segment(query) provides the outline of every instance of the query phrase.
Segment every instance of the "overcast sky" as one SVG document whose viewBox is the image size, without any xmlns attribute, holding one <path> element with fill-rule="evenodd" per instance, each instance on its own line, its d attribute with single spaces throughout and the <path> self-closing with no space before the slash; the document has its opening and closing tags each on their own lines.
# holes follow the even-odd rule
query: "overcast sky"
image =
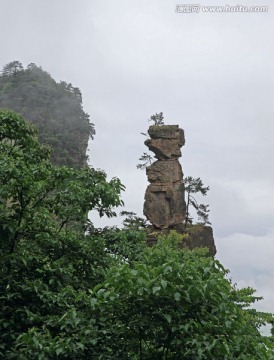
<svg viewBox="0 0 274 360">
<path fill-rule="evenodd" d="M 259 305 L 260 309 L 274 312 L 274 226 L 273 222 L 274 204 L 274 163 L 273 158 L 274 106 L 274 7 L 269 0 L 244 1 L 241 5 L 268 6 L 268 12 L 205 12 L 189 13 L 175 12 L 177 0 L 114 0 L 0 0 L 0 66 L 18 59 L 25 66 L 32 62 L 49 72 L 56 81 L 64 80 L 71 83 L 82 91 L 85 111 L 89 113 L 96 129 L 96 138 L 90 145 L 90 164 L 106 171 L 110 178 L 118 176 L 126 187 L 124 196 L 125 209 L 142 215 L 143 199 L 147 184 L 145 172 L 135 169 L 140 155 L 147 150 L 142 142 L 146 139 L 139 132 L 146 132 L 149 125 L 148 120 L 152 114 L 163 111 L 166 124 L 177 124 L 185 130 L 186 144 L 182 150 L 181 162 L 184 174 L 202 178 L 205 184 L 210 186 L 210 192 L 204 202 L 210 205 L 210 219 L 213 226 L 217 248 L 217 258 L 230 269 L 233 280 L 241 286 L 253 285 L 265 299 Z M 121 223 L 120 219 L 113 221 L 94 219 L 96 225 L 101 226 Z M 225 6 L 227 1 L 202 1 L 201 6 L 212 5 Z M 229 1 L 230 6 L 238 3 Z"/>
</svg>

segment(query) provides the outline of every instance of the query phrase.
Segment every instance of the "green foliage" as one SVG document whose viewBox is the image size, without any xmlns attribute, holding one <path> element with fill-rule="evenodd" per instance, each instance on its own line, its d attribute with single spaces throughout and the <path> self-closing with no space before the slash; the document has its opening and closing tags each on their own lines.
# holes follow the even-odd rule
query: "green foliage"
<svg viewBox="0 0 274 360">
<path fill-rule="evenodd" d="M 96 209 L 101 215 L 114 216 L 112 208 L 121 205 L 120 192 L 124 188 L 117 178 L 107 182 L 105 173 L 89 168 L 77 169 L 53 166 L 49 159 L 49 151 L 38 143 L 34 128 L 25 122 L 21 116 L 9 110 L 0 110 L 0 275 L 0 358 L 10 359 L 43 358 L 54 358 L 62 353 L 76 355 L 83 346 L 79 337 L 74 330 L 79 322 L 77 311 L 83 307 L 80 317 L 86 317 L 85 309 L 90 307 L 86 292 L 88 287 L 93 286 L 104 279 L 104 272 L 113 262 L 111 256 L 107 253 L 103 237 L 85 236 L 85 229 L 89 223 L 87 216 L 89 210 Z"/>
<path fill-rule="evenodd" d="M 203 225 L 209 224 L 210 226 L 209 217 L 209 212 L 210 210 L 208 209 L 209 205 L 199 204 L 198 203 L 195 198 L 192 194 L 200 193 L 204 196 L 206 195 L 210 188 L 205 186 L 200 178 L 194 178 L 190 176 L 189 176 L 184 179 L 184 185 L 186 194 L 187 192 L 186 207 L 186 211 L 185 228 L 188 224 L 192 223 L 192 219 L 190 215 L 190 206 L 191 206 L 195 209 L 198 216 L 198 220 L 202 221 Z"/>
<path fill-rule="evenodd" d="M 144 154 L 139 158 L 139 161 L 141 161 L 141 163 L 137 164 L 137 169 L 144 170 L 147 166 L 151 165 L 153 159 L 152 156 L 146 153 L 142 153 Z"/>
<path fill-rule="evenodd" d="M 2 71 L 2 75 L 5 76 L 17 76 L 17 73 L 24 69 L 21 62 L 18 61 L 14 61 L 4 66 Z"/>
<path fill-rule="evenodd" d="M 246 310 L 245 307 L 257 300 L 250 289 L 238 291 L 226 277 L 227 272 L 218 261 L 206 256 L 204 250 L 188 251 L 178 251 L 177 245 L 181 236 L 173 233 L 167 239 L 162 238 L 158 245 L 145 250 L 141 259 L 130 265 L 125 263 L 114 268 L 107 274 L 104 284 L 93 290 L 96 306 L 102 317 L 110 319 L 106 331 L 108 335 L 105 339 L 101 339 L 101 348 L 106 349 L 109 345 L 109 339 L 114 339 L 112 349 L 117 354 L 123 359 L 254 359 L 271 359 L 270 342 L 259 333 L 259 326 L 267 321 L 267 315 L 258 313 L 254 310 Z"/>
<path fill-rule="evenodd" d="M 251 359 L 272 359 L 272 341 L 260 334 L 259 329 L 262 324 L 274 321 L 270 314 L 256 312 L 251 306 L 259 298 L 254 296 L 254 290 L 249 288 L 237 290 L 227 278 L 227 272 L 220 263 L 207 255 L 205 250 L 188 251 L 177 249 L 183 236 L 172 231 L 169 236 L 160 238 L 156 246 L 149 248 L 145 246 L 145 232 L 131 228 L 121 230 L 114 228 L 99 230 L 93 229 L 87 218 L 88 210 L 97 209 L 101 215 L 113 216 L 112 208 L 121 204 L 120 193 L 123 187 L 117 178 L 107 182 L 103 172 L 87 168 L 79 170 L 63 167 L 56 167 L 51 164 L 49 150 L 39 144 L 34 128 L 19 115 L 9 110 L 0 110 L 0 341 L 0 358 L 7 360 L 43 359 L 47 360 L 64 359 L 183 359 L 187 360 L 206 359 L 242 360 Z"/>
<path fill-rule="evenodd" d="M 94 126 L 89 120 L 89 115 L 83 111 L 82 102 L 82 96 L 79 89 L 63 81 L 56 83 L 48 73 L 44 71 L 39 67 L 32 63 L 30 63 L 25 70 L 19 61 L 13 61 L 3 67 L 2 76 L 0 76 L 0 107 L 4 108 L 8 108 L 20 113 L 37 127 L 39 131 L 39 141 L 43 144 L 47 145 L 52 148 L 51 158 L 54 164 L 79 168 L 85 166 L 87 163 L 86 151 L 89 138 L 95 135 Z"/>
<path fill-rule="evenodd" d="M 153 160 L 152 156 L 144 152 L 143 155 L 140 156 L 139 161 L 142 161 L 138 164 L 137 165 L 137 169 L 143 170 L 151 164 Z M 162 112 L 159 113 L 152 115 L 148 121 L 150 122 L 151 120 L 154 124 L 152 125 L 164 125 L 164 117 Z M 141 132 L 142 135 L 147 136 L 148 136 L 148 133 L 145 133 Z"/>
<path fill-rule="evenodd" d="M 155 125 L 164 125 L 164 119 L 163 112 L 159 112 L 161 113 L 157 113 L 153 115 L 152 115 L 148 121 L 152 121 L 154 124 Z"/>
<path fill-rule="evenodd" d="M 120 264 L 126 262 L 130 264 L 139 259 L 146 247 L 146 235 L 144 231 L 137 229 L 132 228 L 124 229 L 120 229 L 116 227 L 109 228 L 107 227 L 103 229 L 93 229 L 90 234 L 94 237 L 99 236 L 104 239 L 105 244 L 107 253 L 114 257 Z"/>
<path fill-rule="evenodd" d="M 136 213 L 133 212 L 123 211 L 119 214 L 122 216 L 126 216 L 126 217 L 123 221 L 123 226 L 127 229 L 135 229 L 133 230 L 143 229 L 147 227 L 147 220 L 141 217 L 138 217 Z"/>
</svg>

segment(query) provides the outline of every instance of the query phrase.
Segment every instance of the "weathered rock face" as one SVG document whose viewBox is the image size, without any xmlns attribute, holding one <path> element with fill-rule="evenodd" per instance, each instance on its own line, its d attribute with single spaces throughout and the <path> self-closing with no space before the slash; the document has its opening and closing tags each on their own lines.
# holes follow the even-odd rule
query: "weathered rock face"
<svg viewBox="0 0 274 360">
<path fill-rule="evenodd" d="M 208 250 L 209 254 L 213 256 L 217 253 L 215 243 L 214 241 L 213 230 L 210 226 L 206 226 L 197 224 L 198 225 L 193 225 L 187 228 L 184 233 L 188 235 L 182 242 L 179 247 L 183 248 L 194 249 L 200 247 L 206 247 Z"/>
<path fill-rule="evenodd" d="M 184 197 L 183 172 L 180 164 L 178 160 L 181 155 L 181 147 L 185 144 L 184 133 L 177 125 L 168 126 L 162 125 L 160 126 L 151 126 L 148 132 L 151 138 L 145 141 L 145 143 L 151 151 L 155 152 L 156 161 L 146 169 L 147 176 L 150 184 L 147 188 L 145 195 L 144 214 L 151 223 L 153 225 L 147 229 L 147 243 L 150 247 L 155 244 L 159 235 L 169 235 L 171 228 L 184 235 L 179 247 L 193 249 L 199 247 L 207 247 L 211 256 L 215 256 L 216 252 L 212 228 L 204 225 L 189 225 L 186 229 L 184 223 L 186 215 L 186 207 Z"/>
<path fill-rule="evenodd" d="M 170 229 L 176 227 L 176 225 L 182 224 L 185 218 L 185 204 L 184 195 L 183 174 L 181 166 L 178 160 L 181 155 L 181 148 L 185 143 L 183 130 L 176 125 L 167 126 L 166 124 L 159 126 L 151 126 L 148 132 L 151 138 L 145 141 L 149 149 L 155 153 L 155 156 L 158 160 L 148 167 L 146 171 L 150 184 L 146 190 L 144 208 L 144 214 L 156 229 Z"/>
<path fill-rule="evenodd" d="M 150 126 L 148 133 L 152 139 L 145 140 L 145 144 L 149 149 L 155 153 L 155 156 L 158 160 L 177 159 L 181 157 L 181 153 L 180 149 L 185 143 L 184 135 L 184 131 L 177 126 L 179 125 L 163 125 L 159 126 Z"/>
<path fill-rule="evenodd" d="M 178 232 L 186 236 L 182 238 L 182 240 L 179 244 L 180 249 L 187 248 L 191 250 L 196 248 L 203 247 L 207 248 L 209 256 L 215 256 L 216 252 L 216 248 L 214 240 L 213 231 L 210 226 L 206 226 L 199 224 L 195 225 L 191 225 L 185 229 L 177 229 Z M 150 229 L 152 232 L 148 231 L 147 236 L 147 242 L 148 246 L 152 246 L 156 244 L 159 235 L 168 235 L 171 230 L 159 230 L 154 232 Z"/>
</svg>

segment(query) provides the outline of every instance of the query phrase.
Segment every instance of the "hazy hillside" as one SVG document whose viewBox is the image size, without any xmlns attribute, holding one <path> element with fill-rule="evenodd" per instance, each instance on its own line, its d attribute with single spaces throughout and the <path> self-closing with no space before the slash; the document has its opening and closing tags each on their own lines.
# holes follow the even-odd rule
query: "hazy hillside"
<svg viewBox="0 0 274 360">
<path fill-rule="evenodd" d="M 89 138 L 95 135 L 94 126 L 89 120 L 89 115 L 83 111 L 81 91 L 69 83 L 62 81 L 58 83 L 45 71 L 31 62 L 25 70 L 19 61 L 13 61 L 3 67 L 2 73 L 0 77 L 0 108 L 8 108 L 20 113 L 28 120 L 35 124 L 38 129 L 40 142 L 49 146 L 53 149 L 52 156 L 52 161 L 56 164 L 61 165 L 65 165 L 78 168 L 86 164 L 87 159 L 86 152 Z"/>
</svg>

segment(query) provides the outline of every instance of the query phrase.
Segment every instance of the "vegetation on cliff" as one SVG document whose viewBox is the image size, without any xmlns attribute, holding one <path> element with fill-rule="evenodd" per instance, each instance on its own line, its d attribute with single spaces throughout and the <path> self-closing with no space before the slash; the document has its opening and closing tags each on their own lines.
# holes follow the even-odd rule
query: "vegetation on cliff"
<svg viewBox="0 0 274 360">
<path fill-rule="evenodd" d="M 31 62 L 25 70 L 19 61 L 13 61 L 3 67 L 2 74 L 0 77 L 0 107 L 10 109 L 22 114 L 24 118 L 32 122 L 37 128 L 40 142 L 52 148 L 51 157 L 54 164 L 78 168 L 86 165 L 87 159 L 86 152 L 89 138 L 95 134 L 94 125 L 90 122 L 88 114 L 83 111 L 81 91 L 77 87 L 73 87 L 72 84 L 62 81 L 58 84 L 46 71 Z"/>
<path fill-rule="evenodd" d="M 157 245 L 151 248 L 146 247 L 144 231 L 134 229 L 127 222 L 127 229 L 94 229 L 87 217 L 87 211 L 97 209 L 101 215 L 114 216 L 113 208 L 123 203 L 120 196 L 123 187 L 119 180 L 115 178 L 108 182 L 104 173 L 87 167 L 79 170 L 66 167 L 57 167 L 51 163 L 48 149 L 39 144 L 34 128 L 19 115 L 9 110 L 0 110 L 0 303 L 0 359 L 62 359 L 194 359 L 273 359 L 271 339 L 260 335 L 259 327 L 272 319 L 270 315 L 249 308 L 258 299 L 251 288 L 239 290 L 227 279 L 227 272 L 217 260 L 207 256 L 203 250 L 178 250 L 178 244 L 182 236 L 172 232 L 168 237 L 160 238 Z"/>
</svg>

